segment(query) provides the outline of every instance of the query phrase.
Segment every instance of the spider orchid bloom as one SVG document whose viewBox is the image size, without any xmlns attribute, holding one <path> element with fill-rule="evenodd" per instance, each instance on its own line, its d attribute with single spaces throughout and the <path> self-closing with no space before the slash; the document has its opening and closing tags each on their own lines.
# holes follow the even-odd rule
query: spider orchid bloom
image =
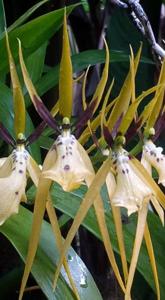
<svg viewBox="0 0 165 300">
<path fill-rule="evenodd" d="M 19 205 L 20 201 L 26 199 L 25 193 L 26 181 L 26 171 L 29 160 L 29 155 L 27 151 L 25 150 L 24 146 L 21 145 L 16 148 L 9 157 L 5 159 L 5 161 L 0 168 L 0 225 L 2 225 L 6 220 L 8 218 L 14 213 L 18 213 Z"/>
<path fill-rule="evenodd" d="M 71 133 L 69 127 L 62 130 L 62 134 L 58 136 L 55 142 L 49 152 L 48 157 L 50 152 L 54 157 L 54 162 L 50 169 L 43 171 L 43 176 L 59 183 L 65 191 L 70 191 L 79 187 L 84 181 L 87 183 L 93 179 L 94 173 L 90 160 L 88 156 L 85 151 L 81 145 Z M 63 122 L 68 121 L 67 119 Z M 68 118 L 63 118 L 66 119 Z"/>
<path fill-rule="evenodd" d="M 141 162 L 144 166 L 149 172 L 151 175 L 151 170 L 153 166 L 157 171 L 159 176 L 158 184 L 159 183 L 161 183 L 164 187 L 165 185 L 165 155 L 161 152 L 163 152 L 163 148 L 161 147 L 156 147 L 156 146 L 149 138 L 144 144 L 143 149 L 142 158 Z"/>
<path fill-rule="evenodd" d="M 138 172 L 135 167 L 131 164 L 131 158 L 128 152 L 121 147 L 119 147 L 118 150 L 112 153 L 112 160 L 115 172 L 115 176 L 110 172 L 107 177 L 107 186 L 109 186 L 110 193 L 110 199 L 113 206 L 125 207 L 128 212 L 128 216 L 135 212 L 141 210 L 143 206 L 143 204 L 148 202 L 151 200 L 163 223 L 163 211 L 156 198 L 155 194 L 152 190 L 140 177 Z"/>
</svg>

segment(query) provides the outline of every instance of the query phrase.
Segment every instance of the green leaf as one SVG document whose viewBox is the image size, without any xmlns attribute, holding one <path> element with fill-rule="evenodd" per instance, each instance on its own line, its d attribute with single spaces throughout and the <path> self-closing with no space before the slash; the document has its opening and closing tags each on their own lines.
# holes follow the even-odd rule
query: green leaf
<svg viewBox="0 0 165 300">
<path fill-rule="evenodd" d="M 128 11 L 120 8 L 115 8 L 111 17 L 107 23 L 107 41 L 110 49 L 116 49 L 122 51 L 126 54 L 126 53 L 130 53 L 130 43 L 133 50 L 135 54 L 139 48 L 141 41 L 143 46 L 142 49 L 142 56 L 152 59 L 151 48 L 146 39 L 140 32 L 129 17 Z M 136 93 L 139 95 L 142 91 L 147 89 L 154 85 L 154 74 L 155 70 L 151 64 L 140 64 L 137 75 L 136 80 Z M 124 62 L 113 64 L 110 69 L 110 79 L 115 78 L 115 83 L 113 91 L 112 98 L 115 98 L 119 93 L 125 77 L 128 71 L 129 64 Z"/>
<path fill-rule="evenodd" d="M 165 244 L 165 230 L 162 226 L 157 216 L 153 213 L 149 212 L 148 215 L 148 222 L 154 249 L 158 272 L 160 284 L 161 295 L 161 299 L 165 299 L 164 271 L 165 267 L 165 258 L 162 254 L 164 250 Z M 76 214 L 82 200 L 86 191 L 86 187 L 82 187 L 74 192 L 68 193 L 64 192 L 58 185 L 53 185 L 52 190 L 52 197 L 54 204 L 54 206 L 62 212 L 73 218 Z M 137 268 L 140 273 L 145 279 L 153 290 L 155 291 L 154 281 L 149 260 L 148 255 L 146 248 L 144 244 L 142 244 L 140 255 L 138 263 Z M 125 240 L 125 244 L 127 256 L 127 260 L 130 262 L 132 251 L 135 233 L 137 219 L 135 214 L 128 218 L 128 223 L 123 223 L 124 234 Z M 108 198 L 105 187 L 104 189 L 103 187 L 102 194 L 104 200 L 107 225 L 111 236 L 111 240 L 114 251 L 119 254 L 119 252 L 117 240 L 114 223 L 110 209 L 109 210 Z M 82 225 L 94 235 L 101 240 L 101 236 L 96 220 L 95 214 L 93 208 L 91 208 L 88 213 L 82 224 Z M 34 190 L 32 189 L 28 191 L 28 196 L 30 199 L 34 197 Z"/>
<path fill-rule="evenodd" d="M 63 270 L 63 272 L 59 279 L 57 288 L 53 294 L 52 287 L 52 281 L 54 273 L 55 265 L 58 260 L 59 256 L 57 248 L 54 239 L 50 224 L 44 221 L 42 227 L 40 242 L 34 264 L 32 269 L 32 273 L 37 282 L 49 300 L 55 300 L 71 300 L 75 298 L 66 281 L 66 276 Z M 0 227 L 0 232 L 4 234 L 9 240 L 13 245 L 23 260 L 25 261 L 27 250 L 32 220 L 32 213 L 26 209 L 20 206 L 19 214 L 11 217 L 4 225 Z M 89 272 L 82 261 L 78 256 L 73 249 L 70 249 L 68 256 L 68 261 L 72 275 L 77 286 L 81 300 L 93 300 L 93 298 L 96 300 L 103 300 Z"/>
<path fill-rule="evenodd" d="M 103 50 L 87 50 L 89 51 L 84 51 L 78 54 L 73 55 L 72 57 L 73 71 L 75 72 L 79 72 L 85 69 L 90 65 L 94 65 L 102 63 L 106 62 L 105 61 L 105 51 Z M 36 84 L 36 88 L 38 92 L 39 95 L 41 96 L 46 92 L 53 87 L 58 84 L 59 76 L 59 65 L 50 70 L 44 75 L 42 77 Z M 124 54 L 124 52 L 120 51 L 115 51 L 111 50 L 110 55 L 110 64 L 112 63 L 125 61 L 129 62 L 129 56 Z M 142 63 L 146 63 L 153 64 L 153 62 L 152 61 L 144 57 L 140 59 Z"/>
<path fill-rule="evenodd" d="M 0 0 L 0 37 L 1 35 L 4 31 L 4 29 L 6 26 L 6 20 L 4 6 L 3 0 Z"/>
<path fill-rule="evenodd" d="M 13 54 L 14 59 L 17 64 L 18 61 L 18 43 L 17 39 L 20 39 L 24 50 L 24 55 L 26 58 L 37 49 L 44 43 L 50 39 L 54 33 L 58 31 L 63 22 L 64 9 L 61 9 L 54 11 L 41 16 L 29 22 L 10 32 L 9 33 L 9 39 L 11 46 L 11 50 Z M 0 70 L 0 75 L 2 75 L 8 71 L 8 67 L 7 56 L 4 37 L 0 39 L 0 55 L 1 59 Z M 71 12 L 75 6 L 73 5 L 67 7 L 67 13 Z"/>
<path fill-rule="evenodd" d="M 46 42 L 28 57 L 25 61 L 26 66 L 29 72 L 30 77 L 32 81 L 34 84 L 39 80 L 41 76 L 43 71 L 45 58 L 47 45 L 47 42 Z M 37 60 L 37 64 L 36 62 Z"/>
<path fill-rule="evenodd" d="M 44 0 L 42 1 L 41 1 L 36 4 L 29 9 L 20 17 L 10 26 L 8 28 L 8 32 L 13 30 L 24 23 L 36 10 L 44 4 L 50 0 Z"/>
</svg>

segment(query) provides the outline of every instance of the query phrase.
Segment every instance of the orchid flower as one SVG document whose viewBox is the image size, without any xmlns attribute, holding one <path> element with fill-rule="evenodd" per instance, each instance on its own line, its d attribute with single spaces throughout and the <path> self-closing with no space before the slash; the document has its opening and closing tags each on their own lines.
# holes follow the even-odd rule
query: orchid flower
<svg viewBox="0 0 165 300">
<path fill-rule="evenodd" d="M 9 60 L 10 73 L 11 77 L 11 81 L 13 89 L 14 115 L 14 125 L 16 140 L 12 137 L 7 129 L 0 121 L 0 137 L 14 148 L 11 154 L 7 157 L 0 159 L 0 226 L 14 213 L 18 213 L 19 209 L 19 205 L 21 201 L 26 201 L 26 197 L 25 192 L 27 180 L 27 176 L 31 177 L 34 182 L 35 180 L 35 164 L 33 159 L 28 152 L 25 147 L 26 145 L 26 141 L 24 137 L 25 127 L 25 108 L 24 99 L 21 87 L 17 73 L 15 64 L 12 55 L 10 48 L 7 32 L 6 33 L 6 43 Z"/>
<path fill-rule="evenodd" d="M 0 225 L 2 225 L 12 214 L 17 213 L 18 213 L 19 205 L 20 201 L 25 199 L 26 176 L 26 170 L 28 166 L 29 162 L 29 155 L 28 153 L 22 145 L 20 145 L 15 149 L 14 149 L 11 155 L 7 158 L 3 164 L 0 169 L 0 202 Z"/>
<path fill-rule="evenodd" d="M 90 181 L 90 178 L 93 178 L 93 169 L 89 163 L 88 164 L 89 159 L 85 151 L 81 145 L 75 137 L 71 133 L 69 128 L 61 130 L 63 131 L 58 137 L 51 148 L 49 153 L 53 151 L 54 159 L 54 164 L 47 170 L 43 172 L 43 177 L 48 178 L 59 183 L 65 191 L 70 191 L 74 189 L 79 187 L 85 180 L 86 182 Z M 69 119 L 64 117 L 63 125 L 69 125 Z"/>
<path fill-rule="evenodd" d="M 151 201 L 157 212 L 163 224 L 164 224 L 164 213 L 162 207 L 159 202 L 164 206 L 164 196 L 160 190 L 161 196 L 161 201 L 158 197 L 157 190 L 153 189 L 152 184 L 149 184 L 145 176 L 146 176 L 145 169 L 132 157 L 129 154 L 123 147 L 121 143 L 116 146 L 112 151 L 110 155 L 112 161 L 113 167 L 107 176 L 106 181 L 111 204 L 112 206 L 112 211 L 116 207 L 122 207 L 127 208 L 128 216 L 136 212 L 138 213 L 138 220 L 135 239 L 132 257 L 127 280 L 126 285 L 125 300 L 131 299 L 130 293 L 133 280 L 138 257 L 142 240 L 144 235 L 147 243 L 149 235 L 146 222 L 147 215 L 149 202 Z M 157 288 L 158 300 L 160 296 L 159 287 L 157 277 L 157 273 L 155 265 L 155 260 L 152 255 L 152 265 L 156 286 Z M 120 137 L 120 141 L 124 142 L 124 138 Z M 152 249 L 152 242 L 150 246 Z M 148 250 L 150 256 L 151 254 Z"/>
<path fill-rule="evenodd" d="M 163 185 L 164 187 L 165 185 L 165 155 L 161 152 L 163 152 L 163 148 L 161 147 L 156 147 L 156 145 L 151 141 L 153 140 L 149 139 L 144 142 L 144 143 L 142 155 L 142 159 L 141 161 L 144 166 L 149 172 L 151 175 L 152 167 L 155 168 L 158 173 L 159 179 L 158 178 L 158 183 Z"/>
</svg>

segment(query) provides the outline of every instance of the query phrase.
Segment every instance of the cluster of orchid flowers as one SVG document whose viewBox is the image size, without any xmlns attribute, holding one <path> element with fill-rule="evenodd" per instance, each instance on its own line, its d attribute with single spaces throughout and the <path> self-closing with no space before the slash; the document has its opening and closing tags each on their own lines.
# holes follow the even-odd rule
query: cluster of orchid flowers
<svg viewBox="0 0 165 300">
<path fill-rule="evenodd" d="M 109 51 L 105 41 L 106 55 L 106 60 L 100 81 L 89 105 L 86 105 L 85 92 L 85 87 L 87 76 L 86 72 L 82 89 L 82 95 L 84 106 L 84 111 L 79 126 L 88 125 L 82 133 L 78 140 L 71 132 L 70 120 L 72 109 L 72 68 L 67 30 L 66 15 L 64 15 L 63 42 L 62 60 L 60 65 L 59 98 L 58 104 L 49 112 L 38 95 L 27 71 L 23 58 L 20 41 L 19 50 L 20 64 L 25 84 L 36 110 L 43 120 L 41 124 L 31 136 L 25 139 L 24 135 L 25 127 L 25 104 L 14 61 L 10 49 L 7 32 L 6 37 L 14 102 L 16 142 L 1 122 L 0 124 L 0 134 L 3 139 L 15 148 L 9 157 L 0 160 L 0 189 L 1 193 L 0 206 L 0 224 L 4 223 L 12 214 L 18 213 L 20 201 L 26 201 L 26 183 L 29 176 L 37 187 L 32 228 L 25 268 L 19 298 L 21 300 L 37 249 L 41 227 L 45 209 L 47 210 L 59 249 L 60 257 L 53 283 L 54 289 L 63 264 L 70 282 L 77 299 L 80 299 L 77 289 L 70 273 L 66 257 L 67 251 L 78 229 L 92 204 L 95 210 L 97 219 L 105 248 L 112 267 L 126 300 L 131 299 L 131 289 L 141 245 L 144 236 L 153 272 L 158 299 L 160 299 L 160 291 L 155 259 L 150 235 L 147 223 L 147 213 L 151 202 L 163 224 L 164 220 L 165 196 L 157 184 L 165 186 L 165 156 L 162 152 L 162 148 L 155 145 L 153 141 L 160 129 L 165 114 L 165 110 L 163 106 L 164 92 L 165 63 L 163 61 L 158 84 L 136 98 L 134 81 L 140 57 L 141 46 L 135 58 L 131 49 L 130 69 L 122 88 L 119 96 L 108 104 L 109 97 L 113 86 L 113 81 L 105 95 L 103 95 L 108 77 L 109 61 Z M 56 215 L 51 199 L 50 188 L 52 181 L 60 184 L 63 189 L 68 192 L 73 190 L 85 183 L 88 189 L 73 222 L 66 238 L 63 242 Z M 42 169 L 37 164 L 31 156 L 26 148 L 32 142 L 41 134 L 47 124 L 57 132 L 58 136 L 45 158 Z M 106 184 L 117 235 L 124 277 L 124 280 L 117 265 L 105 219 L 103 203 L 100 192 L 102 184 Z M 128 268 L 122 228 L 121 213 L 121 208 L 127 208 L 128 216 L 136 212 L 138 216 L 136 233 L 130 267 Z M 89 152 L 96 148 L 101 151 L 104 162 L 96 174 L 87 152 L 82 145 L 86 143 L 91 135 L 95 142 L 89 150 Z M 127 139 L 138 133 L 141 140 L 135 150 L 142 151 L 141 163 L 130 153 L 125 150 L 124 146 Z M 138 116 L 138 107 L 145 97 L 154 92 L 154 97 L 145 107 L 144 111 Z M 54 116 L 58 111 L 63 118 L 60 127 L 55 121 Z M 103 97 L 104 101 L 100 113 L 91 121 Z M 158 184 L 152 177 L 152 167 L 158 172 Z M 97 139 L 94 133 L 101 124 L 101 137 Z"/>
</svg>

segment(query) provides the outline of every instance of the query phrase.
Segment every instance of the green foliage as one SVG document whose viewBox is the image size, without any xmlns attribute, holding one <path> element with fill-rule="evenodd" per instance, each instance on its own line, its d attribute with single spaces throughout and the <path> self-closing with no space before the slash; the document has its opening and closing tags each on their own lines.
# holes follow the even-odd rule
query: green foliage
<svg viewBox="0 0 165 300">
<path fill-rule="evenodd" d="M 42 15 L 29 21 L 28 20 L 37 9 L 49 1 L 45 0 L 37 3 L 11 25 L 8 29 L 11 48 L 14 59 L 17 65 L 17 69 L 20 79 L 26 104 L 26 129 L 25 134 L 26 138 L 33 132 L 41 120 L 36 116 L 32 107 L 30 98 L 24 85 L 20 69 L 18 55 L 18 37 L 21 41 L 25 62 L 31 78 L 40 97 L 53 90 L 53 95 L 57 96 L 57 92 L 59 80 L 59 60 L 56 56 L 56 64 L 48 67 L 47 60 L 47 52 L 51 38 L 59 31 L 63 23 L 64 9 L 59 9 Z M 143 51 L 136 80 L 136 93 L 140 93 L 153 85 L 155 63 L 151 56 L 149 46 L 132 24 L 126 13 L 118 8 L 107 22 L 107 39 L 110 50 L 110 64 L 109 83 L 114 76 L 115 82 L 111 98 L 118 95 L 128 69 L 130 56 L 129 44 L 131 44 L 135 52 L 139 47 L 141 39 L 143 42 Z M 48 299 L 67 300 L 75 299 L 63 270 L 54 293 L 52 287 L 55 269 L 59 259 L 59 255 L 50 224 L 44 220 L 38 249 L 32 272 L 34 278 Z M 15 248 L 23 261 L 26 259 L 28 243 L 31 232 L 32 216 L 30 202 L 34 204 L 35 196 L 35 189 L 33 185 L 27 192 L 28 203 L 27 208 L 21 206 L 18 214 L 11 217 L 4 225 L 0 226 L 0 232 L 6 236 L 9 241 Z M 0 0 L 0 120 L 15 139 L 13 125 L 14 119 L 12 91 L 9 80 L 9 66 L 4 36 L 5 18 L 3 0 Z M 71 247 L 67 256 L 72 275 L 77 287 L 81 300 L 91 299 L 101 300 L 102 297 L 87 268 Z M 51 193 L 54 207 L 63 214 L 59 219 L 59 227 L 64 227 L 76 214 L 87 189 L 83 187 L 71 193 L 65 192 L 56 184 L 52 188 Z M 165 299 L 164 271 L 165 260 L 162 254 L 165 245 L 164 230 L 155 214 L 151 211 L 148 216 L 148 222 L 153 242 L 158 271 L 162 299 Z M 143 242 L 137 269 L 136 280 L 133 292 L 137 300 L 142 300 L 146 297 L 145 293 L 138 295 L 138 284 L 144 285 L 144 290 L 150 290 L 152 298 L 156 290 L 146 247 Z M 105 50 L 99 50 L 91 49 L 71 55 L 73 71 L 77 76 L 89 66 L 94 67 L 105 62 Z M 46 128 L 38 140 L 28 147 L 28 150 L 37 163 L 42 164 L 45 153 L 43 149 L 49 150 L 54 141 L 54 134 L 52 129 Z M 101 193 L 104 204 L 106 221 L 113 248 L 120 266 L 119 251 L 113 218 L 109 204 L 106 188 L 104 186 Z M 127 257 L 129 263 L 131 258 L 137 219 L 133 216 L 123 226 Z M 95 215 L 94 208 L 90 209 L 82 225 L 101 241 L 102 239 Z M 92 160 L 96 160 L 99 153 L 96 165 L 102 164 L 103 156 L 97 151 L 96 156 L 92 154 Z M 86 14 L 90 9 L 87 1 L 81 1 Z M 88 87 L 89 101 L 94 84 L 95 78 Z M 84 286 L 80 285 L 82 273 L 88 283 Z M 67 6 L 67 14 L 71 13 L 76 6 Z M 60 49 L 60 45 L 55 45 L 54 54 Z M 133 148 L 136 140 L 128 147 Z M 3 150 L 3 144 L 1 140 L 0 150 Z M 53 97 L 50 106 L 55 104 Z M 125 211 L 121 210 L 125 219 Z M 32 184 L 29 179 L 28 186 Z"/>
</svg>

